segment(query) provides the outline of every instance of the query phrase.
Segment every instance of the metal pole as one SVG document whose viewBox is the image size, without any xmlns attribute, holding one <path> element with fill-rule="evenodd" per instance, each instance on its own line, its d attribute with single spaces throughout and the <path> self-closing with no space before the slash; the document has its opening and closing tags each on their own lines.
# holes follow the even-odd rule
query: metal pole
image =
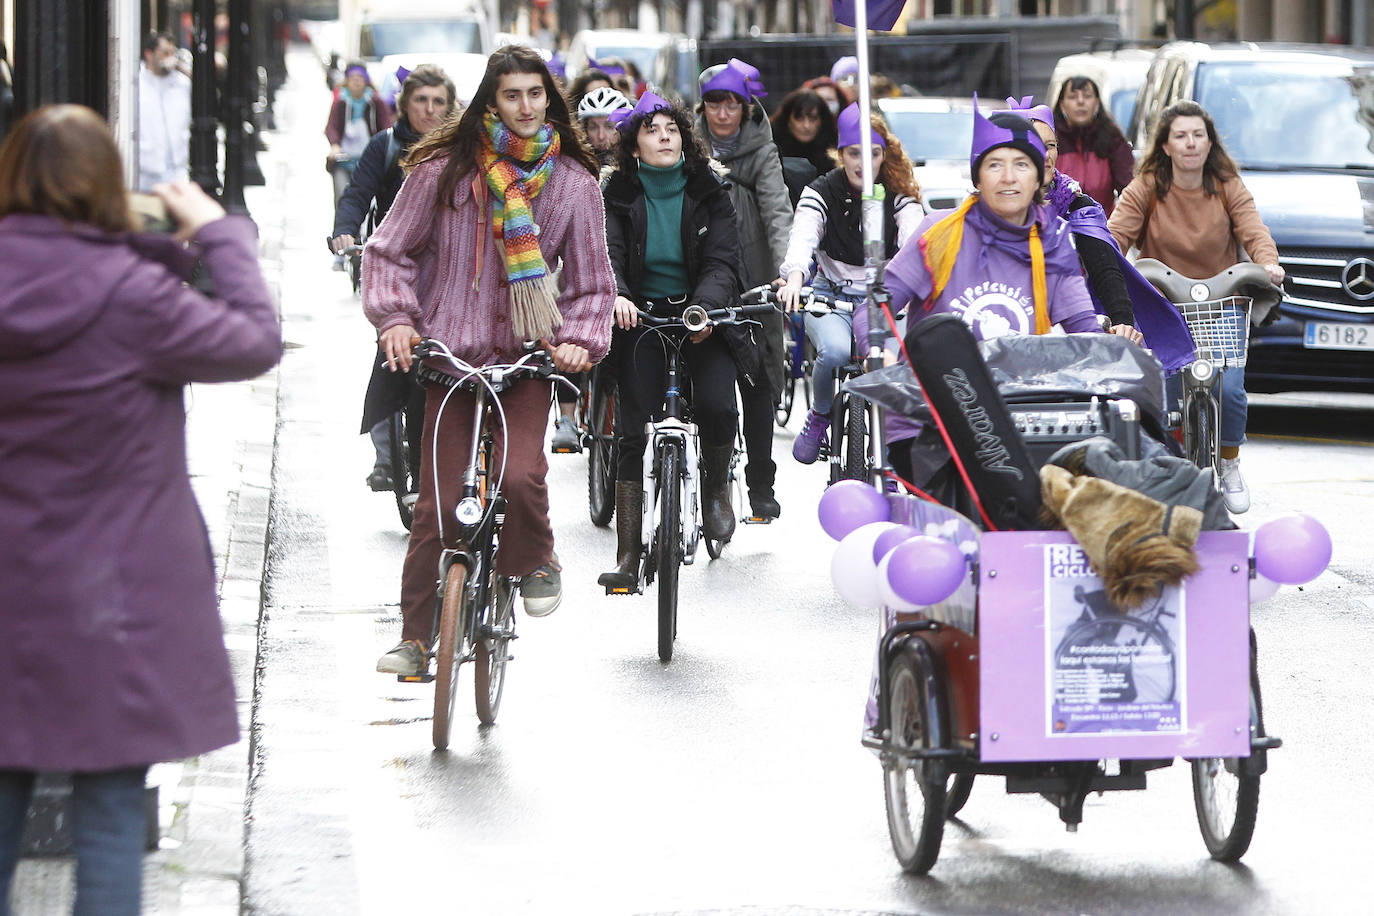
<svg viewBox="0 0 1374 916">
<path fill-rule="evenodd" d="M 215 0 L 194 0 L 191 43 L 193 57 L 191 142 L 190 157 L 191 179 L 209 194 L 216 195 L 220 186 L 217 159 L 216 78 L 213 47 L 214 33 Z"/>
<path fill-rule="evenodd" d="M 131 2 L 112 2 L 107 7 L 109 43 L 111 54 L 107 64 L 108 82 L 108 118 L 122 159 L 126 186 L 136 188 L 139 172 L 138 137 L 138 112 L 139 62 L 141 58 L 142 38 L 140 33 L 141 11 L 139 6 Z"/>
<path fill-rule="evenodd" d="M 867 295 L 866 304 L 869 325 L 865 365 L 868 372 L 882 367 L 885 316 L 882 307 L 889 297 L 882 283 L 882 266 L 885 253 L 883 212 L 884 202 L 882 188 L 875 194 L 875 178 L 872 167 L 872 143 L 869 126 L 871 106 L 871 93 L 866 0 L 857 0 L 855 8 L 856 54 L 858 66 L 858 84 L 863 195 L 862 200 L 862 217 Z M 874 486 L 881 491 L 886 490 L 884 473 L 887 468 L 885 445 L 885 420 L 882 408 L 874 404 L 871 411 L 873 422 L 870 439 L 870 447 Z"/>
<path fill-rule="evenodd" d="M 1175 38 L 1182 40 L 1191 40 L 1195 38 L 1194 21 L 1194 0 L 1176 0 L 1175 9 Z"/>
<path fill-rule="evenodd" d="M 244 135 L 245 89 L 247 82 L 247 26 L 248 0 L 228 0 L 228 57 L 223 110 L 225 114 L 225 159 L 222 203 L 229 212 L 247 214 L 247 209 L 244 197 Z"/>
</svg>

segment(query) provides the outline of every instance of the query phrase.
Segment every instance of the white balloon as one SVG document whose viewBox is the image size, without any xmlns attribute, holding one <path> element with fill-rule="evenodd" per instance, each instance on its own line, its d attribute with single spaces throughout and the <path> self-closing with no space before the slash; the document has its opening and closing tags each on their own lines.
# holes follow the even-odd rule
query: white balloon
<svg viewBox="0 0 1374 916">
<path fill-rule="evenodd" d="M 1263 603 L 1276 594 L 1280 587 L 1280 583 L 1271 580 L 1256 572 L 1255 578 L 1249 581 L 1249 604 L 1253 606 Z"/>
<path fill-rule="evenodd" d="M 874 545 L 879 535 L 896 525 L 891 522 L 874 522 L 859 527 L 843 538 L 836 547 L 832 560 L 831 568 L 832 582 L 836 590 L 847 603 L 860 608 L 876 608 L 879 603 L 878 584 L 876 579 L 877 567 L 873 560 Z"/>
<path fill-rule="evenodd" d="M 876 569 L 876 582 L 881 604 L 894 611 L 901 612 L 908 612 L 918 610 L 919 606 L 911 604 L 894 592 L 888 581 L 888 572 L 894 551 L 889 551 L 882 559 Z"/>
</svg>

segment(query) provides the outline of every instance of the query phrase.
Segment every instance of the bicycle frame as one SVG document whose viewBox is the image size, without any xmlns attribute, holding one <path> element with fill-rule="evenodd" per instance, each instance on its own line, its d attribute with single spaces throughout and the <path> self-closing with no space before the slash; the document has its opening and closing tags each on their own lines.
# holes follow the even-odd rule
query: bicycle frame
<svg viewBox="0 0 1374 916">
<path fill-rule="evenodd" d="M 677 443 L 683 457 L 682 497 L 681 538 L 683 565 L 693 565 L 700 538 L 698 492 L 699 470 L 699 445 L 697 427 L 683 418 L 680 371 L 680 355 L 677 342 L 668 341 L 666 372 L 665 416 L 663 420 L 646 424 L 646 446 L 643 467 L 643 519 L 641 527 L 643 554 L 646 563 L 651 562 L 649 549 L 656 526 L 655 521 L 661 491 L 674 483 L 659 480 L 659 454 L 666 443 Z"/>
</svg>

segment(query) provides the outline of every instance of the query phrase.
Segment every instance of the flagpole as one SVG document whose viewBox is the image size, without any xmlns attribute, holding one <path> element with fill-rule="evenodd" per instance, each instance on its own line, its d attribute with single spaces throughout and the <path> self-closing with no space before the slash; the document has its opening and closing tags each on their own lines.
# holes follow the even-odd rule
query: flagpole
<svg viewBox="0 0 1374 916">
<path fill-rule="evenodd" d="M 857 74 L 863 195 L 862 200 L 862 220 L 868 329 L 865 365 L 868 372 L 882 367 L 885 316 L 881 307 L 889 299 L 881 278 L 884 253 L 883 187 L 875 188 L 875 177 L 872 167 L 872 143 L 869 125 L 871 106 L 871 89 L 867 18 L 867 0 L 855 0 L 855 19 Z M 885 417 L 882 407 L 873 402 L 872 407 L 873 427 L 870 438 L 870 457 L 873 470 L 872 483 L 882 493 L 886 487 Z"/>
</svg>

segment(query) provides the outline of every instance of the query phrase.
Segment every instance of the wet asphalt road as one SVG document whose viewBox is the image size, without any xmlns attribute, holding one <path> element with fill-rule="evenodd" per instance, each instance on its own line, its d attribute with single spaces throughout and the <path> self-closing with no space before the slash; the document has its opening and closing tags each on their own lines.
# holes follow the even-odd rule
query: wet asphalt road
<svg viewBox="0 0 1374 916">
<path fill-rule="evenodd" d="M 1355 410 L 1328 414 L 1304 407 L 1257 407 L 1244 463 L 1256 500 L 1247 525 L 1299 507 L 1315 513 L 1330 527 L 1337 547 L 1331 570 L 1302 590 L 1288 589 L 1255 612 L 1268 724 L 1285 742 L 1264 779 L 1256 839 L 1241 867 L 1208 861 L 1194 821 L 1187 771 L 1181 765 L 1152 775 L 1148 791 L 1091 798 L 1079 833 L 1065 834 L 1053 808 L 1036 798 L 1004 795 L 1001 779 L 980 779 L 961 820 L 948 826 L 941 858 L 927 879 L 903 877 L 888 847 L 878 763 L 858 740 L 877 627 L 876 615 L 841 605 L 827 581 L 831 545 L 814 520 L 821 475 L 786 458 L 799 418 L 776 436 L 783 518 L 773 526 L 742 528 L 723 559 L 683 570 L 678 655 L 665 667 L 655 657 L 654 596 L 605 598 L 594 578 L 611 564 L 615 536 L 587 521 L 583 456 L 551 456 L 552 515 L 564 571 L 565 603 L 547 620 L 521 618 L 499 724 L 478 727 L 466 669 L 451 749 L 437 754 L 429 743 L 432 687 L 399 684 L 371 669 L 398 634 L 397 592 L 405 538 L 389 498 L 361 486 L 372 457 L 356 426 L 372 338 L 342 275 L 330 273 L 310 214 L 325 212 L 327 181 L 301 165 L 299 229 L 282 283 L 289 351 L 283 369 L 265 618 L 256 709 L 245 909 L 254 914 L 378 914 L 417 910 L 465 914 L 874 913 L 1367 913 L 1363 887 L 1374 793 L 1362 771 L 1374 748 L 1367 723 L 1374 700 L 1368 619 L 1374 607 L 1370 520 L 1374 515 L 1374 399 Z M 314 150 L 316 126 L 302 123 L 300 147 Z"/>
</svg>

